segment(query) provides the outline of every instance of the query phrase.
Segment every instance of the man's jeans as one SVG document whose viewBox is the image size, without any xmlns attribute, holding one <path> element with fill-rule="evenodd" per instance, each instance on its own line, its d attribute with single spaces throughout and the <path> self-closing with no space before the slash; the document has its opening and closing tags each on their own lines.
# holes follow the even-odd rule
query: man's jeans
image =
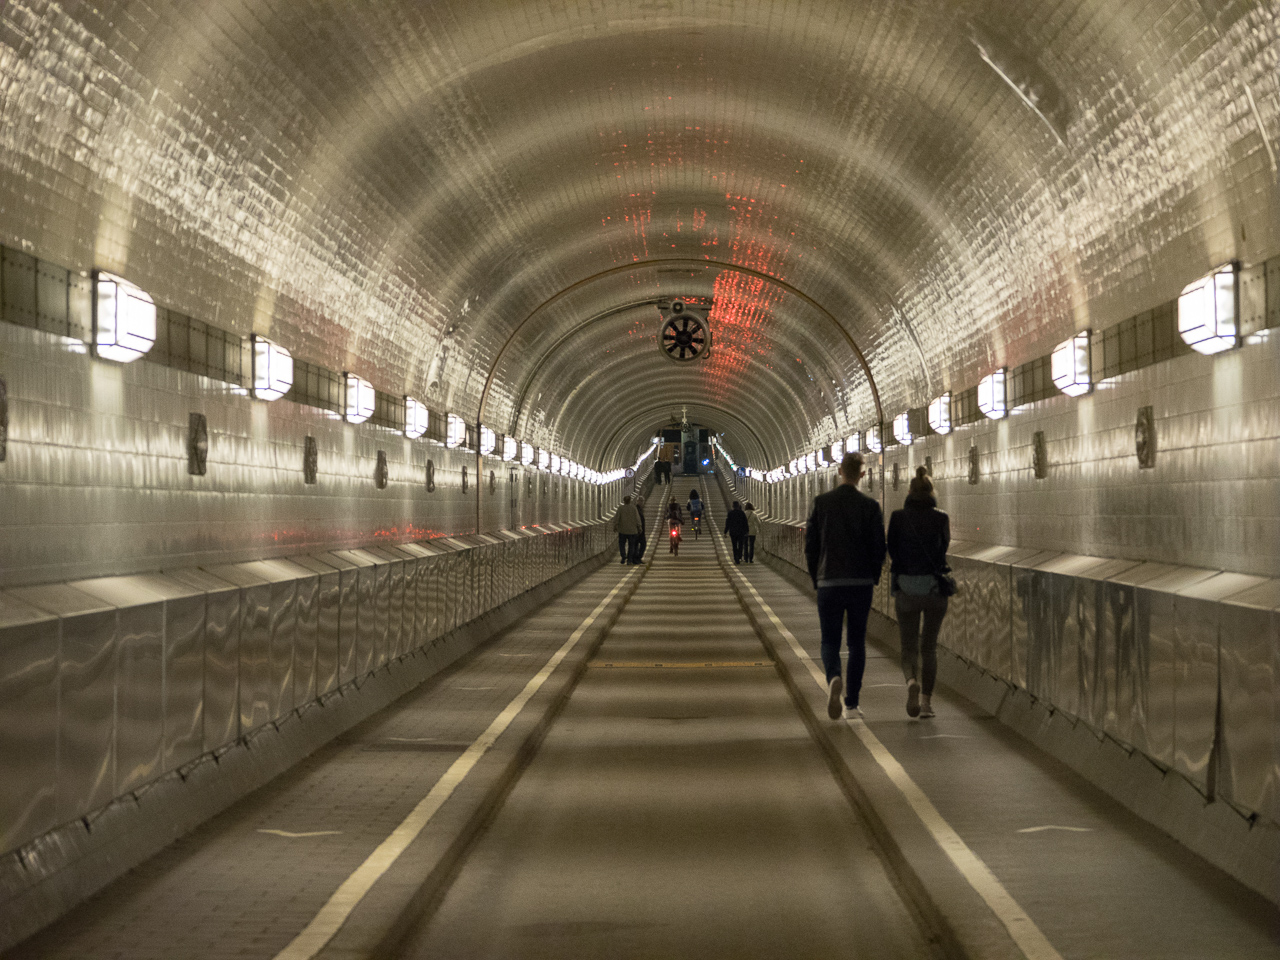
<svg viewBox="0 0 1280 960">
<path fill-rule="evenodd" d="M 868 616 L 871 608 L 874 586 L 818 587 L 817 602 L 821 634 L 821 655 L 827 681 L 841 675 L 841 645 L 845 618 L 847 613 L 848 670 L 845 679 L 845 705 L 852 707 L 857 706 L 866 662 L 865 639 Z"/>
<path fill-rule="evenodd" d="M 620 560 L 626 562 L 635 563 L 638 559 L 638 551 L 639 535 L 625 534 L 619 534 L 618 539 L 620 555 Z"/>
<path fill-rule="evenodd" d="M 745 542 L 743 554 L 744 561 L 750 563 L 754 562 L 754 556 L 756 537 L 752 535 L 749 535 L 744 538 Z"/>
</svg>

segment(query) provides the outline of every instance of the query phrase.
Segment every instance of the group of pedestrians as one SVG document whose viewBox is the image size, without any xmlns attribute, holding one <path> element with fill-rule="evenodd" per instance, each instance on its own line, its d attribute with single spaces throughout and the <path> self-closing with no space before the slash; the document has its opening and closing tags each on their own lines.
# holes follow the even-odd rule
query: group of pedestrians
<svg viewBox="0 0 1280 960">
<path fill-rule="evenodd" d="M 887 539 L 880 504 L 856 488 L 865 471 L 861 454 L 849 453 L 839 466 L 840 485 L 816 498 L 806 528 L 805 549 L 808 571 L 816 590 L 821 637 L 821 656 L 828 684 L 828 714 L 833 719 L 862 718 L 859 699 L 865 665 L 865 634 L 875 586 L 879 583 L 886 552 L 890 558 L 891 589 L 899 624 L 902 669 L 906 683 L 906 711 L 910 717 L 934 717 L 931 700 L 937 675 L 937 640 L 953 586 L 945 556 L 950 542 L 949 517 L 938 508 L 931 480 L 922 466 L 911 481 L 904 506 L 891 515 Z M 842 638 L 848 651 L 847 671 L 842 671 L 841 654 Z"/>
<path fill-rule="evenodd" d="M 755 542 L 760 531 L 760 522 L 754 511 L 753 503 L 747 502 L 744 509 L 738 501 L 733 501 L 726 518 L 725 533 L 731 540 L 735 564 L 754 563 Z"/>
<path fill-rule="evenodd" d="M 821 657 L 828 685 L 828 715 L 833 719 L 863 718 L 859 700 L 866 661 L 865 635 L 875 587 L 880 581 L 886 553 L 890 559 L 891 592 L 897 614 L 901 645 L 901 664 L 906 686 L 906 711 L 910 717 L 933 717 L 932 699 L 937 673 L 937 640 L 954 586 L 946 560 L 950 539 L 949 515 L 938 509 L 932 481 L 923 467 L 917 470 L 902 508 L 892 512 L 886 535 L 882 511 L 877 501 L 856 489 L 865 472 L 861 454 L 846 453 L 838 469 L 841 482 L 834 489 L 815 498 L 806 526 L 805 551 L 808 572 L 816 590 L 821 639 Z M 760 522 L 751 503 L 732 502 L 723 530 L 731 539 L 735 564 L 753 563 Z M 615 516 L 621 563 L 639 563 L 643 552 L 644 520 L 642 510 L 627 496 Z M 672 529 L 670 553 L 678 554 L 685 514 L 675 498 L 668 503 L 667 520 Z M 689 516 L 700 521 L 705 510 L 696 489 L 689 494 Z M 842 647 L 847 648 L 847 669 L 842 663 Z"/>
</svg>

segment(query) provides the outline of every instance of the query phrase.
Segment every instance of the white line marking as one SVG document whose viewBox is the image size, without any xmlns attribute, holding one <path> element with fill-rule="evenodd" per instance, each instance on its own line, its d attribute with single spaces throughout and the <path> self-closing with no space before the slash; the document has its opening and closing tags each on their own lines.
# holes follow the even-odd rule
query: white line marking
<svg viewBox="0 0 1280 960">
<path fill-rule="evenodd" d="M 496 688 L 493 686 L 467 687 L 453 687 L 452 689 L 460 691 L 486 691 L 494 689 Z"/>
<path fill-rule="evenodd" d="M 905 689 L 905 681 L 902 683 L 889 683 L 867 684 L 863 684 L 863 689 L 882 688 L 892 687 L 895 688 L 901 688 Z"/>
<path fill-rule="evenodd" d="M 938 844 L 970 884 L 994 912 L 1028 960 L 1064 960 L 1045 936 L 984 863 L 945 820 L 926 795 L 914 782 L 896 759 L 861 720 L 846 721 L 902 794 Z M 812 660 L 806 657 L 800 644 L 740 570 L 732 569 L 795 654 L 804 660 L 812 677 L 820 689 L 826 690 L 825 675 Z"/>
<path fill-rule="evenodd" d="M 1016 831 L 1017 833 L 1028 834 L 1046 831 L 1092 832 L 1092 828 L 1086 828 L 1056 825 L 1044 825 L 1033 827 L 1023 828 Z"/>
<path fill-rule="evenodd" d="M 633 566 L 582 622 L 566 641 L 487 728 L 450 767 L 432 789 L 397 827 L 339 887 L 304 930 L 276 955 L 275 960 L 311 960 L 332 938 L 379 878 L 386 873 L 408 846 L 413 842 L 468 774 L 519 714 L 598 617 L 639 568 Z"/>
<path fill-rule="evenodd" d="M 423 738 L 387 737 L 386 737 L 384 740 L 390 742 L 417 743 L 427 743 L 438 742 L 438 738 L 433 737 Z"/>
<path fill-rule="evenodd" d="M 305 838 L 323 836 L 340 835 L 341 831 L 330 830 L 322 831 L 300 832 L 293 832 L 276 829 L 257 829 L 259 833 L 275 835 L 287 838 Z"/>
<path fill-rule="evenodd" d="M 963 735 L 942 733 L 944 734 L 937 734 L 922 736 L 916 739 L 924 740 L 948 738 L 953 739 L 970 739 L 970 737 Z"/>
</svg>

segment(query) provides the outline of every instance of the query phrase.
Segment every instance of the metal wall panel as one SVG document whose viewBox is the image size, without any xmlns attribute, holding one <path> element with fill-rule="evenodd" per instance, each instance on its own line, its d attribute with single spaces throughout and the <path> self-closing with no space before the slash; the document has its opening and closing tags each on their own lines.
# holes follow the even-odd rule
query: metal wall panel
<svg viewBox="0 0 1280 960">
<path fill-rule="evenodd" d="M 317 687 L 319 649 L 320 588 L 321 578 L 304 565 L 297 565 L 300 569 L 296 583 L 295 638 L 293 662 L 294 706 L 299 707 L 314 700 L 318 694 Z"/>
<path fill-rule="evenodd" d="M 1274 823 L 1280 821 L 1280 580 L 1274 580 L 1231 597 L 1223 602 L 1220 619 L 1222 712 L 1222 757 L 1219 769 L 1222 795 L 1244 809 L 1258 812 Z"/>
<path fill-rule="evenodd" d="M 164 737 L 162 766 L 165 771 L 173 770 L 198 758 L 203 751 L 205 685 L 206 597 L 167 578 L 153 575 L 145 578 L 148 587 L 165 597 L 164 648 Z"/>
<path fill-rule="evenodd" d="M 1222 573 L 1179 588 L 1175 601 L 1175 677 L 1174 768 L 1207 794 L 1212 786 L 1210 765 L 1218 723 L 1220 614 L 1223 598 L 1258 586 L 1265 582 L 1262 578 L 1229 573 Z"/>
<path fill-rule="evenodd" d="M 271 585 L 250 571 L 245 563 L 210 568 L 208 572 L 240 587 L 240 635 L 238 669 L 239 721 L 241 736 L 272 720 L 271 705 Z"/>
<path fill-rule="evenodd" d="M 338 685 L 347 683 L 357 675 L 358 664 L 359 638 L 360 567 L 337 552 L 320 555 L 317 559 L 339 570 L 339 623 L 337 635 L 338 645 Z"/>
<path fill-rule="evenodd" d="M 363 550 L 379 563 L 380 596 L 385 593 L 386 623 L 380 630 L 383 651 L 380 663 L 397 658 L 402 652 L 401 643 L 404 615 L 404 559 L 387 548 L 371 547 Z"/>
<path fill-rule="evenodd" d="M 161 772 L 165 705 L 163 694 L 164 668 L 164 599 L 146 587 L 141 577 L 105 578 L 74 582 L 71 586 L 113 605 L 116 609 L 115 738 L 115 780 L 112 791 L 117 796 L 153 779 Z"/>
<path fill-rule="evenodd" d="M 358 550 L 334 551 L 334 556 L 347 561 L 353 567 L 356 574 L 356 603 L 358 610 L 353 670 L 356 677 L 363 677 L 375 669 L 378 650 L 378 630 L 380 622 L 385 625 L 385 609 L 378 611 L 378 567 L 372 559 Z M 346 629 L 344 616 L 344 635 Z"/>
<path fill-rule="evenodd" d="M 0 591 L 0 769 L 5 773 L 0 778 L 0 852 L 6 852 L 55 826 L 58 729 L 59 619 L 53 614 Z"/>
<path fill-rule="evenodd" d="M 314 657 L 313 696 L 321 696 L 337 688 L 340 662 L 341 574 L 336 568 L 315 557 L 301 556 L 292 559 L 295 563 L 317 574 L 314 591 L 299 592 L 300 604 L 306 599 L 314 607 L 308 615 L 313 624 L 315 653 Z M 303 629 L 303 614 L 300 608 L 299 617 L 300 636 Z"/>
<path fill-rule="evenodd" d="M 205 599 L 205 615 L 203 639 L 203 689 L 202 706 L 203 740 L 202 752 L 211 753 L 234 741 L 240 735 L 239 716 L 239 654 L 241 619 L 240 589 L 195 567 L 166 571 L 166 576 L 180 584 L 202 592 Z"/>
<path fill-rule="evenodd" d="M 58 762 L 55 821 L 62 823 L 110 801 L 115 777 L 114 753 L 116 620 L 114 607 L 63 584 L 12 590 L 15 598 L 59 617 Z"/>
</svg>

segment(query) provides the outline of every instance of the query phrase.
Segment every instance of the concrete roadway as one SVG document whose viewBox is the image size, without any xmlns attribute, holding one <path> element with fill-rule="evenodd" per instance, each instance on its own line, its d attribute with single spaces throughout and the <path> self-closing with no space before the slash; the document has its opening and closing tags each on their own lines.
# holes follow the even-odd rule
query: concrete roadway
<svg viewBox="0 0 1280 960">
<path fill-rule="evenodd" d="M 652 567 L 602 645 L 540 750 L 467 860 L 430 921 L 412 937 L 403 956 L 517 960 L 572 957 L 649 958 L 835 957 L 924 958 L 932 951 L 805 725 L 727 582 L 706 529 L 699 540 L 686 537 L 675 557 L 662 537 Z"/>
</svg>

